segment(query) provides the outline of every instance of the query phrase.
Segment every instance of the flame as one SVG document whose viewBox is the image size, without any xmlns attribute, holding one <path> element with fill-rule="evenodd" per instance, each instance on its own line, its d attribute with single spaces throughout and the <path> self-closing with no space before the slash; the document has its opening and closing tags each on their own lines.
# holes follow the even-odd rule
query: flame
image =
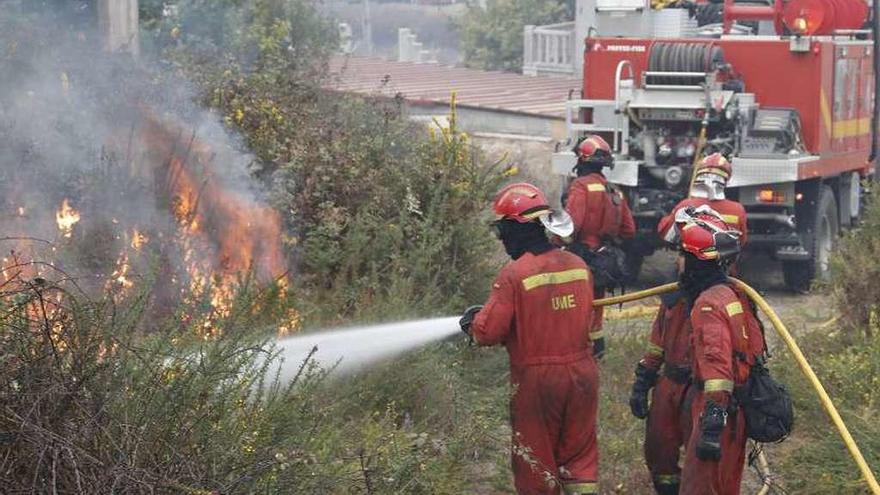
<svg viewBox="0 0 880 495">
<path fill-rule="evenodd" d="M 70 206 L 68 199 L 64 199 L 56 214 L 56 223 L 64 238 L 69 238 L 72 236 L 73 226 L 80 221 L 80 213 Z"/>
<path fill-rule="evenodd" d="M 123 252 L 118 259 L 116 263 L 116 268 L 112 274 L 111 274 L 109 282 L 115 284 L 123 290 L 127 290 L 134 286 L 134 282 L 129 277 L 130 265 L 128 256 L 126 252 Z"/>
<path fill-rule="evenodd" d="M 142 233 L 136 228 L 134 228 L 131 235 L 131 240 L 130 244 L 131 248 L 138 252 L 140 252 L 144 245 L 146 245 L 150 240 L 148 236 Z"/>
</svg>

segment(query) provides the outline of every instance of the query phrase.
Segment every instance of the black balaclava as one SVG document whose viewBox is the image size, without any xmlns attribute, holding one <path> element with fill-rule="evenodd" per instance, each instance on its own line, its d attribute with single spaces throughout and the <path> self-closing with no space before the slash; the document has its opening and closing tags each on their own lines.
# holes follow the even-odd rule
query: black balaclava
<svg viewBox="0 0 880 495">
<path fill-rule="evenodd" d="M 548 239 L 543 226 L 537 222 L 532 222 L 522 223 L 509 219 L 503 219 L 498 222 L 501 240 L 505 248 L 506 253 L 515 260 L 522 256 L 526 251 L 536 255 L 546 252 L 554 248 Z"/>
<path fill-rule="evenodd" d="M 603 155 L 591 157 L 585 160 L 579 159 L 575 167 L 575 172 L 579 178 L 580 177 L 595 173 L 601 174 L 604 167 L 609 165 L 610 158 Z"/>
<path fill-rule="evenodd" d="M 679 286 L 681 291 L 683 291 L 688 301 L 688 306 L 692 307 L 695 301 L 703 291 L 715 285 L 721 284 L 727 281 L 726 269 L 721 265 L 714 261 L 700 260 L 690 253 L 685 252 L 685 267 L 683 272 L 679 276 Z"/>
</svg>

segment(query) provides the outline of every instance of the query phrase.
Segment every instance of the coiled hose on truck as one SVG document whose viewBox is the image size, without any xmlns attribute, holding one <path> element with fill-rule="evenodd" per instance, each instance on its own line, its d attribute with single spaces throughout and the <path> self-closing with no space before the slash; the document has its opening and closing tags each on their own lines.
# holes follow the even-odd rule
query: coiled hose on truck
<svg viewBox="0 0 880 495">
<path fill-rule="evenodd" d="M 786 345 L 817 394 L 823 407 L 838 431 L 851 456 L 857 465 L 873 495 L 880 495 L 880 487 L 874 474 L 864 458 L 860 450 L 823 386 L 807 361 L 799 347 L 784 324 L 776 313 L 763 297 L 754 289 L 742 281 L 735 278 L 729 278 L 733 283 L 748 295 L 768 318 Z M 599 299 L 594 301 L 594 306 L 605 306 L 629 302 L 678 290 L 678 283 L 670 283 L 664 285 L 632 293 Z"/>
</svg>

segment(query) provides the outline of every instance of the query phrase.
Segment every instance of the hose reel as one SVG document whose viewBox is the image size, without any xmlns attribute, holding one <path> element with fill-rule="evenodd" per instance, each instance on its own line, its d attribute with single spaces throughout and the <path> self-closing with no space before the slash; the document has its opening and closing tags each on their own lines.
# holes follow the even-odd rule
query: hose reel
<svg viewBox="0 0 880 495">
<path fill-rule="evenodd" d="M 722 48 L 710 43 L 688 42 L 684 43 L 666 42 L 657 42 L 652 44 L 648 62 L 648 71 L 664 73 L 710 73 L 726 63 Z M 693 84 L 693 78 L 665 76 L 649 76 L 648 84 L 669 85 L 682 85 Z"/>
</svg>

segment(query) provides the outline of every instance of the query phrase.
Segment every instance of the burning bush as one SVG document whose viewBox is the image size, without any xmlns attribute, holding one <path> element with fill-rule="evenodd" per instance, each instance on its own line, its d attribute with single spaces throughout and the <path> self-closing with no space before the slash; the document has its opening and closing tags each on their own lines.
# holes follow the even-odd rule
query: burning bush
<svg viewBox="0 0 880 495">
<path fill-rule="evenodd" d="M 0 295 L 0 454 L 4 458 L 0 482 L 5 493 L 172 493 L 232 493 L 275 492 L 295 478 L 298 486 L 309 487 L 319 446 L 303 424 L 316 424 L 318 405 L 312 397 L 321 375 L 305 369 L 291 383 L 279 384 L 270 377 L 272 347 L 253 340 L 253 308 L 267 305 L 265 298 L 249 290 L 240 291 L 228 315 L 215 323 L 224 329 L 224 338 L 208 343 L 186 338 L 197 333 L 200 319 L 194 317 L 183 332 L 175 325 L 165 326 L 144 341 L 140 327 L 149 323 L 143 293 L 118 306 L 111 297 L 91 301 L 70 282 L 50 280 L 61 273 L 47 268 L 47 278 L 7 280 Z M 183 308 L 186 313 L 205 316 L 196 304 Z"/>
</svg>

